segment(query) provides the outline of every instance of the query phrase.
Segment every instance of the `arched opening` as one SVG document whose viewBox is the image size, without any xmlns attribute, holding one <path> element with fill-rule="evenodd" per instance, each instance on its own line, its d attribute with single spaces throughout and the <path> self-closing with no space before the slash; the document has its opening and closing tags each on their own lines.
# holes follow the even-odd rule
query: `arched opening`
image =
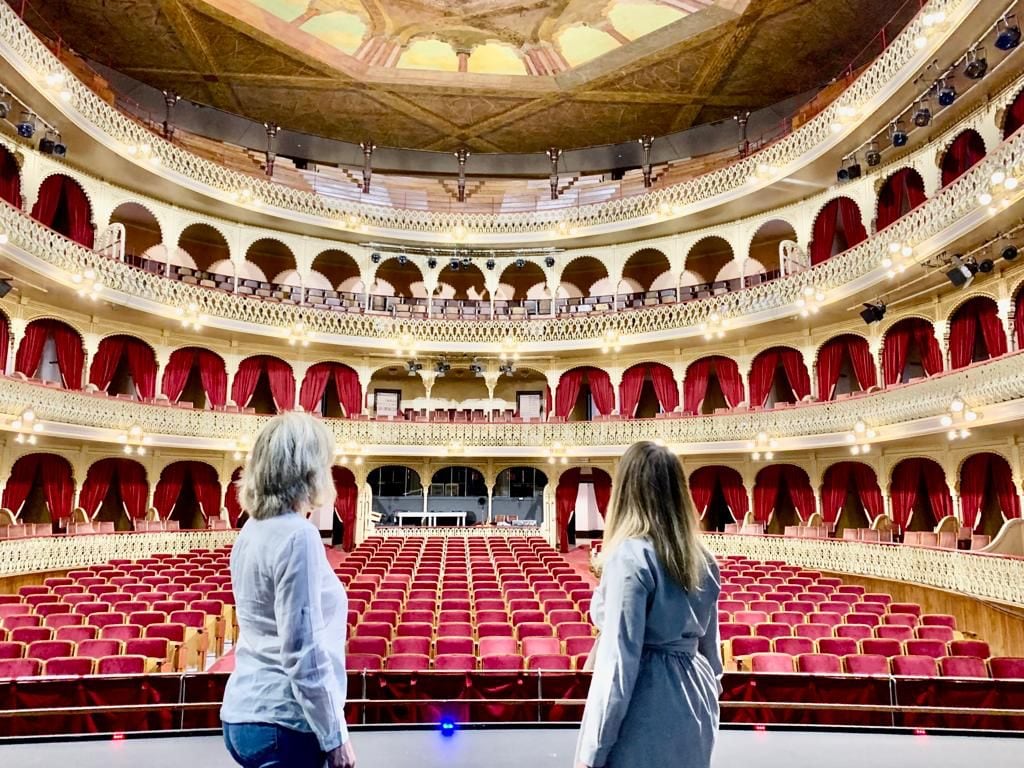
<svg viewBox="0 0 1024 768">
<path fill-rule="evenodd" d="M 420 476 L 416 471 L 408 467 L 399 465 L 387 465 L 373 470 L 367 476 L 367 484 L 370 489 L 372 510 L 379 520 L 379 525 L 396 525 L 401 520 L 400 513 L 424 513 L 424 496 Z"/>
<path fill-rule="evenodd" d="M 116 335 L 102 339 L 92 361 L 89 380 L 98 390 L 113 396 L 121 396 L 136 400 L 151 400 L 155 396 L 156 376 L 156 360 L 154 351 L 148 344 L 136 338 L 125 335 Z"/>
<path fill-rule="evenodd" d="M 768 534 L 783 535 L 787 526 L 796 526 L 804 524 L 815 511 L 814 495 L 807 474 L 802 468 L 788 464 L 779 464 L 766 467 L 759 471 L 755 479 L 754 496 L 754 521 L 765 526 Z"/>
<path fill-rule="evenodd" d="M 332 518 L 332 546 L 336 547 L 340 545 L 344 551 L 352 551 L 355 547 L 356 522 L 358 499 L 358 489 L 355 477 L 349 469 L 334 464 L 331 469 L 336 495 Z"/>
<path fill-rule="evenodd" d="M 425 385 L 418 373 L 409 369 L 408 365 L 398 364 L 374 371 L 366 388 L 369 396 L 368 407 L 372 408 L 373 415 L 379 419 L 404 418 L 407 413 L 410 417 L 415 413 L 425 412 L 429 407 L 427 402 Z"/>
<path fill-rule="evenodd" d="M 1002 321 L 998 314 L 998 308 L 995 301 L 987 297 L 979 296 L 966 302 L 958 308 L 950 319 L 949 344 L 950 364 L 952 369 L 958 369 L 1005 354 L 1007 350 L 1007 342 Z"/>
<path fill-rule="evenodd" d="M 92 248 L 94 244 L 94 232 L 91 207 L 88 197 L 78 182 L 64 174 L 56 174 L 45 179 L 40 187 L 38 197 L 31 214 L 34 219 L 69 239 L 87 248 Z"/>
<path fill-rule="evenodd" d="M 242 509 L 238 497 L 238 489 L 237 485 L 241 478 L 243 470 L 243 467 L 238 467 L 233 470 L 230 481 L 225 490 L 224 505 L 227 511 L 230 524 L 232 528 L 240 528 L 249 517 Z"/>
<path fill-rule="evenodd" d="M 818 390 L 818 399 L 824 401 L 866 390 L 877 385 L 876 368 L 867 340 L 854 334 L 843 334 L 827 341 L 818 351 L 816 363 Z"/>
<path fill-rule="evenodd" d="M 781 244 L 787 241 L 795 243 L 798 237 L 793 226 L 784 220 L 775 219 L 763 222 L 754 234 L 750 244 L 747 261 L 743 267 L 743 278 L 754 278 L 756 282 L 779 277 L 781 269 Z M 747 280 L 748 284 L 753 281 Z"/>
<path fill-rule="evenodd" d="M 1008 138 L 1017 132 L 1024 123 L 1024 89 L 1018 93 L 1014 99 L 1008 106 L 1005 111 L 1003 126 L 1003 139 Z"/>
<path fill-rule="evenodd" d="M 488 490 L 482 473 L 477 469 L 466 466 L 452 466 L 443 468 L 435 472 L 430 483 L 427 502 L 427 511 L 436 524 L 455 522 L 473 525 L 486 520 Z"/>
<path fill-rule="evenodd" d="M 499 376 L 494 390 L 496 417 L 503 420 L 514 417 L 527 421 L 544 420 L 551 411 L 552 399 L 546 376 L 539 371 L 527 368 L 514 367 Z"/>
<path fill-rule="evenodd" d="M 179 250 L 178 257 L 187 256 L 190 261 L 179 265 L 190 271 L 186 273 L 178 272 L 181 278 L 194 277 L 193 271 L 207 272 L 214 263 L 230 265 L 230 249 L 224 236 L 219 230 L 205 223 L 197 223 L 188 226 L 182 232 L 178 241 Z M 229 291 L 233 283 L 233 270 L 227 269 L 212 278 L 220 288 L 226 286 Z M 177 258 L 170 263 L 177 264 Z"/>
<path fill-rule="evenodd" d="M 648 306 L 676 300 L 676 280 L 672 272 L 669 260 L 665 254 L 654 248 L 644 248 L 632 254 L 627 260 L 623 268 L 622 278 L 616 290 L 621 297 L 624 306 Z"/>
<path fill-rule="evenodd" d="M 547 475 L 542 471 L 533 467 L 516 466 L 504 469 L 497 475 L 492 502 L 491 521 L 499 525 L 510 524 L 522 524 L 527 521 L 539 526 L 543 521 L 543 493 L 549 481 Z"/>
<path fill-rule="evenodd" d="M 617 288 L 610 283 L 607 269 L 603 262 L 593 257 L 586 256 L 575 259 L 566 266 L 561 275 L 556 297 L 556 306 L 560 312 L 610 311 L 614 306 L 614 295 Z"/>
<path fill-rule="evenodd" d="M 903 168 L 886 179 L 879 190 L 876 217 L 876 231 L 880 231 L 896 221 L 921 204 L 926 200 L 924 181 L 918 172 L 911 168 Z"/>
<path fill-rule="evenodd" d="M 192 403 L 194 408 L 205 409 L 213 407 L 221 408 L 226 404 L 227 394 L 227 376 L 224 360 L 214 352 L 196 347 L 187 347 L 173 351 L 163 373 L 162 391 L 171 402 L 181 402 Z"/>
<path fill-rule="evenodd" d="M 803 400 L 810 395 L 810 379 L 801 352 L 787 347 L 772 347 L 758 354 L 753 361 L 749 377 L 750 402 L 752 406 L 772 408 L 779 404 L 793 404 Z"/>
<path fill-rule="evenodd" d="M 822 519 L 841 538 L 844 531 L 868 528 L 873 520 L 884 514 L 882 495 L 874 470 L 867 465 L 857 462 L 839 462 L 829 467 L 824 474 L 821 492 Z"/>
<path fill-rule="evenodd" d="M 70 463 L 65 458 L 52 454 L 39 453 L 21 456 L 13 465 L 3 492 L 2 505 L 13 513 L 19 522 L 39 524 L 52 523 L 57 528 L 65 527 L 71 516 L 74 491 L 75 487 Z"/>
<path fill-rule="evenodd" d="M 700 520 L 702 529 L 709 532 L 724 532 L 726 524 L 743 524 L 749 509 L 748 495 L 739 472 L 731 467 L 713 465 L 700 468 L 691 473 L 688 484 L 695 512 Z"/>
<path fill-rule="evenodd" d="M 296 260 L 290 248 L 278 240 L 271 238 L 264 238 L 252 243 L 247 250 L 244 263 L 237 266 L 238 282 L 237 292 L 253 294 L 266 298 L 272 298 L 273 286 L 277 285 L 279 280 L 283 283 L 298 285 L 299 281 L 295 274 Z"/>
<path fill-rule="evenodd" d="M 50 319 L 37 319 L 28 324 L 16 355 L 15 370 L 30 378 L 56 383 L 69 389 L 81 389 L 84 360 L 84 352 L 82 338 L 76 330 L 61 321 Z"/>
<path fill-rule="evenodd" d="M 902 460 L 894 467 L 891 478 L 890 493 L 894 528 L 900 532 L 915 531 L 933 531 L 939 521 L 953 514 L 952 500 L 942 467 L 931 459 L 916 457 Z"/>
<path fill-rule="evenodd" d="M 412 298 L 426 299 L 422 273 L 417 265 L 404 257 L 393 257 L 385 260 L 378 266 L 370 293 L 374 296 L 373 309 L 385 310 L 397 305 L 393 304 L 382 301 L 388 296 L 406 300 L 407 304 Z M 425 301 L 421 303 L 425 315 Z"/>
<path fill-rule="evenodd" d="M 363 397 L 358 375 L 351 367 L 335 362 L 323 362 L 310 367 L 303 381 L 299 396 L 300 404 L 305 411 L 330 418 L 352 417 L 361 414 Z"/>
<path fill-rule="evenodd" d="M 812 227 L 812 239 L 809 247 L 810 261 L 812 265 L 821 263 L 840 253 L 854 247 L 867 238 L 867 232 L 863 222 L 859 206 L 849 197 L 839 197 L 829 201 L 819 212 Z"/>
<path fill-rule="evenodd" d="M 676 410 L 679 404 L 679 387 L 672 369 L 662 363 L 642 363 L 625 370 L 620 387 L 620 414 L 628 418 L 652 418 L 661 413 L 670 413 Z"/>
<path fill-rule="evenodd" d="M 725 239 L 717 236 L 710 236 L 702 239 L 692 246 L 685 260 L 685 273 L 681 285 L 686 286 L 681 298 L 705 298 L 712 295 L 716 295 L 735 289 L 739 285 L 730 285 L 727 280 L 718 280 L 718 275 L 735 257 L 732 247 Z"/>
<path fill-rule="evenodd" d="M 0 147 L 0 198 L 15 208 L 21 209 L 23 203 L 21 192 L 20 168 L 16 157 L 4 147 Z"/>
<path fill-rule="evenodd" d="M 735 408 L 744 401 L 744 385 L 736 361 L 722 356 L 708 356 L 691 363 L 684 376 L 683 395 L 683 412 L 690 414 L 710 415 L 721 409 Z"/>
<path fill-rule="evenodd" d="M 499 284 L 494 294 L 494 311 L 496 316 L 514 316 L 518 318 L 539 314 L 550 314 L 552 310 L 551 298 L 547 283 L 547 278 L 540 266 L 533 262 L 522 259 L 506 266 L 499 279 Z"/>
<path fill-rule="evenodd" d="M 275 414 L 294 409 L 295 402 L 295 381 L 290 365 L 279 358 L 267 355 L 257 355 L 245 359 L 240 364 L 232 385 L 232 398 L 239 408 L 247 408 L 258 414 Z"/>
<path fill-rule="evenodd" d="M 967 129 L 958 135 L 949 146 L 943 157 L 941 165 L 941 186 L 945 187 L 956 180 L 985 157 L 986 151 L 984 141 L 978 132 L 972 129 Z"/>
<path fill-rule="evenodd" d="M 140 204 L 133 202 L 125 202 L 116 207 L 110 217 L 110 225 L 121 225 L 124 229 L 124 252 L 131 262 L 139 265 L 139 259 L 152 248 L 162 244 L 162 235 L 160 226 L 156 218 L 150 210 Z"/>
<path fill-rule="evenodd" d="M 310 274 L 305 278 L 306 302 L 315 305 L 342 306 L 352 309 L 362 307 L 365 288 L 360 275 L 360 269 L 354 258 L 345 252 L 337 249 L 329 249 L 317 255 L 312 264 Z"/>
<path fill-rule="evenodd" d="M 603 470 L 595 467 L 571 468 L 563 472 L 559 479 L 555 494 L 556 512 L 556 522 L 559 550 L 564 553 L 576 545 L 577 534 L 583 534 L 595 538 L 601 538 L 604 526 L 603 522 L 611 495 L 612 483 L 610 475 Z"/>
<path fill-rule="evenodd" d="M 485 277 L 478 265 L 469 260 L 452 259 L 440 272 L 438 278 L 438 289 L 435 294 L 436 300 L 442 303 L 435 305 L 441 308 L 459 307 L 458 302 L 470 301 L 475 302 L 487 301 L 487 291 L 485 285 Z"/>
<path fill-rule="evenodd" d="M 1003 456 L 992 453 L 980 453 L 971 456 L 962 464 L 959 481 L 963 521 L 965 527 L 980 534 L 995 537 L 1007 520 L 1021 518 L 1020 500 L 1013 479 L 1011 467 Z"/>
<path fill-rule="evenodd" d="M 932 323 L 924 319 L 912 317 L 899 321 L 887 330 L 884 337 L 882 353 L 883 363 L 883 378 L 886 386 L 936 374 L 943 370 L 942 354 L 934 334 Z"/>
<path fill-rule="evenodd" d="M 136 461 L 125 458 L 106 458 L 98 461 L 90 466 L 79 496 L 79 505 L 91 520 L 101 522 L 113 522 L 117 531 L 132 530 L 134 520 L 144 519 L 146 515 L 146 502 L 148 498 L 148 483 L 144 467 Z"/>
<path fill-rule="evenodd" d="M 431 419 L 443 421 L 453 420 L 468 420 L 475 416 L 476 420 L 482 421 L 490 408 L 489 392 L 482 373 L 476 374 L 465 366 L 453 366 L 446 372 L 436 376 L 430 395 Z"/>
<path fill-rule="evenodd" d="M 615 395 L 608 373 L 595 367 L 583 366 L 568 371 L 561 376 L 556 390 L 554 407 L 556 419 L 568 421 L 589 421 L 598 416 L 606 416 L 611 414 L 615 407 Z"/>
<path fill-rule="evenodd" d="M 162 520 L 173 520 L 178 522 L 181 529 L 207 529 L 209 519 L 219 517 L 221 492 L 216 470 L 207 463 L 196 461 L 179 461 L 168 465 L 162 471 L 154 492 L 153 504 Z"/>
</svg>

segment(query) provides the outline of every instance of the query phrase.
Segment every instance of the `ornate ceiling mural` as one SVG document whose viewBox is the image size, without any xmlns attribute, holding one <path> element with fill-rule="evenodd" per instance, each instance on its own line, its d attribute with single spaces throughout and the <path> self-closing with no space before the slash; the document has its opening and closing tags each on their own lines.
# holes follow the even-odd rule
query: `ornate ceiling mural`
<svg viewBox="0 0 1024 768">
<path fill-rule="evenodd" d="M 888 0 L 45 0 L 28 4 L 24 18 L 44 37 L 58 37 L 78 53 L 158 88 L 174 90 L 188 99 L 291 129 L 357 142 L 370 139 L 378 145 L 446 151 L 465 146 L 474 152 L 539 152 L 553 146 L 565 149 L 632 140 L 643 134 L 662 135 L 763 107 L 822 86 L 856 62 L 863 65 L 883 24 L 890 38 L 910 19 L 916 5 Z"/>
</svg>

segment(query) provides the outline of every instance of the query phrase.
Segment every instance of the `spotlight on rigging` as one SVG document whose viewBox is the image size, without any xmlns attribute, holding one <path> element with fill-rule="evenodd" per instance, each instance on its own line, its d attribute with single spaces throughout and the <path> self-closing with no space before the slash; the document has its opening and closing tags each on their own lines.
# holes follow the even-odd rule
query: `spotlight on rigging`
<svg viewBox="0 0 1024 768">
<path fill-rule="evenodd" d="M 553 267 L 555 265 L 555 261 L 554 257 L 548 255 L 545 259 L 545 265 L 549 268 Z"/>
<path fill-rule="evenodd" d="M 472 261 L 471 257 L 467 256 L 463 256 L 461 259 L 461 263 L 462 267 L 467 268 L 472 266 Z"/>
<path fill-rule="evenodd" d="M 918 101 L 912 117 L 913 124 L 918 127 L 925 127 L 929 125 L 932 118 L 932 114 L 928 97 L 924 97 Z"/>
<path fill-rule="evenodd" d="M 881 153 L 877 141 L 873 140 L 868 144 L 865 153 L 865 157 L 868 167 L 875 167 L 879 165 L 881 161 Z"/>
<path fill-rule="evenodd" d="M 435 269 L 437 266 L 437 259 L 433 257 L 429 257 L 427 261 L 427 265 L 429 269 Z"/>
<path fill-rule="evenodd" d="M 843 159 L 843 164 L 837 172 L 837 180 L 840 182 L 848 182 L 861 177 L 861 166 L 856 161 L 855 155 Z"/>
<path fill-rule="evenodd" d="M 523 269 L 526 265 L 526 260 L 522 258 L 517 258 L 514 263 L 517 269 Z"/>
<path fill-rule="evenodd" d="M 972 260 L 964 260 L 963 255 L 955 254 L 951 260 L 952 268 L 946 272 L 946 276 L 950 283 L 956 287 L 963 288 L 967 287 L 973 280 L 979 269 L 978 264 Z"/>
<path fill-rule="evenodd" d="M 492 270 L 496 267 L 496 263 L 494 259 L 488 259 L 485 263 L 485 265 L 488 270 Z"/>
<path fill-rule="evenodd" d="M 906 146 L 909 137 L 901 120 L 897 120 L 892 123 L 890 130 L 890 140 L 893 147 L 898 148 Z"/>
<path fill-rule="evenodd" d="M 988 63 L 984 53 L 984 49 L 980 46 L 976 46 L 967 52 L 967 60 L 964 69 L 964 74 L 970 79 L 977 80 L 983 78 L 986 74 L 988 70 Z"/>
<path fill-rule="evenodd" d="M 375 264 L 379 264 L 381 260 L 381 254 L 378 252 L 373 252 L 370 257 L 372 262 Z"/>
<path fill-rule="evenodd" d="M 413 376 L 417 375 L 422 368 L 422 364 L 415 360 L 409 360 L 407 363 L 407 370 L 409 376 Z"/>
<path fill-rule="evenodd" d="M 31 110 L 26 110 L 21 113 L 19 121 L 16 125 L 17 132 L 19 136 L 26 139 L 30 139 L 34 136 L 36 129 L 36 116 Z"/>
<path fill-rule="evenodd" d="M 1003 51 L 1008 51 L 1018 47 L 1021 41 L 1021 30 L 1015 19 L 1014 14 L 1009 14 L 998 21 L 996 26 L 997 34 L 995 42 L 995 47 Z"/>
<path fill-rule="evenodd" d="M 953 104 L 957 97 L 957 91 L 955 85 L 949 77 L 942 81 L 938 88 L 937 95 L 937 99 L 940 106 L 947 107 Z"/>
<path fill-rule="evenodd" d="M 880 301 L 875 303 L 863 303 L 864 309 L 859 313 L 865 323 L 869 325 L 875 322 L 879 322 L 884 318 L 886 311 L 886 305 Z"/>
<path fill-rule="evenodd" d="M 993 271 L 994 267 L 994 260 L 986 258 L 981 261 L 977 264 L 979 272 L 987 274 Z"/>
<path fill-rule="evenodd" d="M 405 254 L 400 254 L 397 259 L 399 265 L 403 266 L 407 263 L 408 259 L 407 255 Z"/>
<path fill-rule="evenodd" d="M 43 137 L 39 142 L 38 148 L 41 154 L 48 155 L 54 155 L 55 139 L 55 134 L 51 131 L 47 130 Z"/>
<path fill-rule="evenodd" d="M 65 157 L 67 153 L 67 146 L 63 141 L 59 133 L 57 132 L 53 149 L 53 154 L 58 157 Z"/>
<path fill-rule="evenodd" d="M 1017 246 L 1011 244 L 1007 246 L 1002 250 L 1001 255 L 1002 258 L 1007 261 L 1012 261 L 1018 257 L 1019 253 Z"/>
<path fill-rule="evenodd" d="M 457 258 L 451 258 L 449 262 L 449 266 L 453 271 L 457 271 L 460 269 L 461 263 Z"/>
</svg>

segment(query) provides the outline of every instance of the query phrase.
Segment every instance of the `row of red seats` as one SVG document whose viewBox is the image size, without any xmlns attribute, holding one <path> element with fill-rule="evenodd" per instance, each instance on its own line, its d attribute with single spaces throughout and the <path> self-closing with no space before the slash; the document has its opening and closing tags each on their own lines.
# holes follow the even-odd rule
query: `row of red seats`
<svg viewBox="0 0 1024 768">
<path fill-rule="evenodd" d="M 928 678 L 937 677 L 1017 680 L 1024 679 L 1024 659 L 1004 657 L 983 659 L 972 656 L 944 656 L 936 658 L 918 655 L 889 657 L 881 654 L 864 654 L 840 655 L 828 653 L 808 653 L 795 656 L 781 653 L 757 653 L 750 658 L 750 670 L 756 673 L 798 673 L 824 675 L 892 676 Z"/>
<path fill-rule="evenodd" d="M 480 671 L 520 671 L 524 670 L 547 671 L 569 671 L 582 669 L 586 656 L 574 658 L 564 655 L 536 655 L 526 658 L 515 654 L 480 657 L 470 654 L 450 654 L 433 658 L 423 654 L 395 654 L 385 657 L 367 654 L 352 654 L 346 657 L 346 667 L 351 672 L 374 671 L 420 672 L 431 671 L 463 672 Z"/>
<path fill-rule="evenodd" d="M 917 640 L 934 640 L 949 642 L 957 638 L 957 633 L 948 626 L 923 626 L 912 627 L 900 624 L 885 624 L 872 627 L 864 624 L 844 624 L 838 621 L 790 624 L 782 622 L 763 623 L 754 625 L 724 621 L 720 621 L 719 627 L 722 640 L 748 636 L 758 636 L 770 639 L 791 637 L 818 640 L 825 638 L 850 638 L 856 640 L 876 638 L 898 641 Z"/>
<path fill-rule="evenodd" d="M 909 640 L 901 642 L 895 639 L 877 638 L 854 639 L 829 637 L 816 640 L 803 637 L 785 637 L 771 638 L 755 636 L 751 637 L 741 636 L 728 640 L 727 658 L 740 659 L 763 653 L 781 653 L 792 656 L 810 653 L 821 653 L 842 656 L 857 654 L 880 655 L 890 658 L 903 655 L 924 656 L 937 659 L 947 656 L 960 656 L 987 659 L 992 655 L 988 643 L 977 640 L 955 640 L 948 643 L 930 640 Z"/>
</svg>

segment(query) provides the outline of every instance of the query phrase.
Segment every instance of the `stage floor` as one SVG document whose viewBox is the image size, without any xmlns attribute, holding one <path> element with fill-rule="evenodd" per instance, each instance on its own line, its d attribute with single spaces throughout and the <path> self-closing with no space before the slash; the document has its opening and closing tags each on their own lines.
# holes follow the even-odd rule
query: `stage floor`
<svg viewBox="0 0 1024 768">
<path fill-rule="evenodd" d="M 994 768 L 1020 768 L 1024 743 L 1020 739 L 929 735 L 922 736 L 857 733 L 725 731 L 721 735 L 714 763 L 717 768 L 752 765 L 762 768 L 861 768 L 868 763 L 905 768 L 958 768 L 970 764 Z M 571 768 L 576 732 L 571 729 L 498 729 L 461 731 L 447 739 L 432 731 L 378 731 L 353 734 L 359 765 L 363 768 L 427 768 L 434 766 L 449 768 L 523 768 Z M 226 768 L 235 765 L 226 753 L 219 736 L 183 737 L 0 745 L 0 764 L 6 768 L 39 768 L 57 766 L 80 768 L 177 768 L 184 766 Z"/>
</svg>

